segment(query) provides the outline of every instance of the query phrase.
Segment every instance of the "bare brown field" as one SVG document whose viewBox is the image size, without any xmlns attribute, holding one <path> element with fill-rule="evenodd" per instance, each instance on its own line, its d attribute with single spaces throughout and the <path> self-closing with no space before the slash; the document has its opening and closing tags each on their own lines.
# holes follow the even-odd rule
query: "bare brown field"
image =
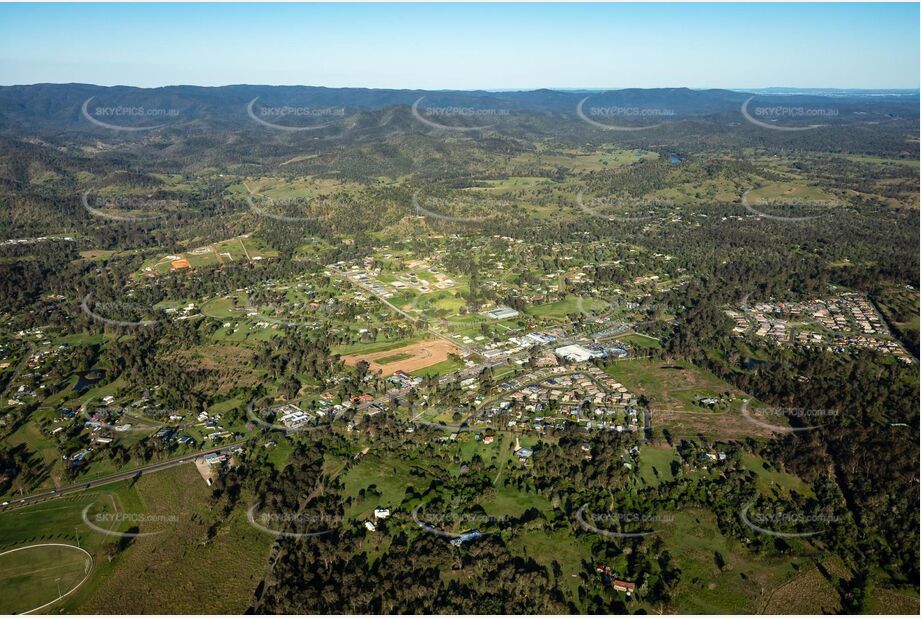
<svg viewBox="0 0 921 618">
<path fill-rule="evenodd" d="M 748 421 L 744 416 L 735 413 L 653 409 L 651 413 L 653 427 L 666 429 L 673 438 L 695 438 L 699 434 L 713 438 L 728 440 L 750 437 L 769 437 L 773 434 L 771 429 Z"/>
<path fill-rule="evenodd" d="M 234 388 L 255 386 L 263 379 L 260 372 L 253 367 L 252 360 L 253 356 L 251 351 L 237 346 L 213 344 L 198 346 L 194 349 L 181 351 L 172 355 L 179 366 L 196 373 L 200 378 L 196 383 L 196 387 L 222 393 Z M 200 370 L 209 372 L 207 377 L 200 374 Z"/>
<path fill-rule="evenodd" d="M 343 362 L 348 365 L 353 366 L 362 360 L 368 361 L 372 373 L 380 371 L 382 376 L 387 376 L 399 371 L 410 372 L 425 368 L 448 359 L 449 354 L 457 352 L 457 348 L 450 343 L 440 339 L 433 339 L 402 347 L 368 354 L 353 354 L 342 357 Z M 383 359 L 410 354 L 410 357 L 394 362 L 383 364 L 374 361 Z"/>
<path fill-rule="evenodd" d="M 817 567 L 813 568 L 783 584 L 774 590 L 761 613 L 772 614 L 834 614 L 842 611 L 840 597 L 834 585 L 825 578 Z"/>
<path fill-rule="evenodd" d="M 916 614 L 919 610 L 919 596 L 910 590 L 898 590 L 880 587 L 874 591 L 871 603 L 871 612 L 881 614 L 898 614 L 911 615 Z"/>
</svg>

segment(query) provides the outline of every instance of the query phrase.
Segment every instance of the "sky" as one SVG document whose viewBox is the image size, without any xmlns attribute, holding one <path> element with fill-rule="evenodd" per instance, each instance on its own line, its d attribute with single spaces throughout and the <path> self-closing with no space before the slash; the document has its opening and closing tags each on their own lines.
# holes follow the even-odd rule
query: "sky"
<svg viewBox="0 0 921 618">
<path fill-rule="evenodd" d="M 919 4 L 713 4 L 9 4 L 0 4 L 0 85 L 73 82 L 131 86 L 259 84 L 381 88 L 486 89 L 671 87 L 712 88 L 810 87 L 823 88 L 919 88 Z"/>
</svg>

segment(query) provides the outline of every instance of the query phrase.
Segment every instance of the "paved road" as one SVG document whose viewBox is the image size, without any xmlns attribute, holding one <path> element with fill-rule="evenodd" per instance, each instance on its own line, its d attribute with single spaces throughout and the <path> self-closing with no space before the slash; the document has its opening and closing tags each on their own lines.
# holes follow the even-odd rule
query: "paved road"
<svg viewBox="0 0 921 618">
<path fill-rule="evenodd" d="M 172 468 L 195 460 L 210 454 L 220 453 L 231 450 L 243 444 L 242 442 L 235 443 L 213 448 L 172 460 L 143 466 L 92 480 L 79 483 L 55 490 L 51 490 L 17 499 L 10 499 L 8 505 L 0 507 L 0 510 L 7 510 L 28 505 L 50 499 L 123 480 Z"/>
</svg>

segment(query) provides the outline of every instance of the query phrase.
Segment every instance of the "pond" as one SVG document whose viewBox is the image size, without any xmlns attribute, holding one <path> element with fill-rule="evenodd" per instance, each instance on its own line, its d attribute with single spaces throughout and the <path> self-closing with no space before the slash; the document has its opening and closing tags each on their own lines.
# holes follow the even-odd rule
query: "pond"
<svg viewBox="0 0 921 618">
<path fill-rule="evenodd" d="M 105 377 L 105 370 L 94 369 L 79 375 L 74 391 L 80 392 L 93 386 Z"/>
</svg>

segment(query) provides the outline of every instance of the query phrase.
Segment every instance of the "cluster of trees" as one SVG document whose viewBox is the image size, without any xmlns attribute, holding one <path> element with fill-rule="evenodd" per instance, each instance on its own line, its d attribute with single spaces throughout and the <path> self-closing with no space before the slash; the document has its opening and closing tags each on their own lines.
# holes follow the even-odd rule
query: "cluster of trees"
<svg viewBox="0 0 921 618">
<path fill-rule="evenodd" d="M 849 556 L 850 567 L 868 577 L 872 568 L 884 569 L 895 582 L 915 581 L 918 576 L 918 509 L 916 485 L 919 422 L 918 377 L 916 365 L 907 366 L 888 356 L 865 352 L 835 354 L 818 349 L 804 350 L 772 346 L 758 347 L 757 342 L 730 337 L 728 321 L 701 288 L 701 296 L 688 303 L 692 307 L 679 316 L 674 335 L 668 342 L 669 352 L 690 359 L 766 403 L 788 411 L 793 426 L 816 424 L 796 411 L 823 411 L 820 429 L 796 432 L 770 444 L 766 451 L 770 459 L 813 483 L 830 475 L 848 510 L 859 525 L 836 537 L 836 549 Z M 766 361 L 751 371 L 743 361 L 753 354 Z"/>
</svg>

